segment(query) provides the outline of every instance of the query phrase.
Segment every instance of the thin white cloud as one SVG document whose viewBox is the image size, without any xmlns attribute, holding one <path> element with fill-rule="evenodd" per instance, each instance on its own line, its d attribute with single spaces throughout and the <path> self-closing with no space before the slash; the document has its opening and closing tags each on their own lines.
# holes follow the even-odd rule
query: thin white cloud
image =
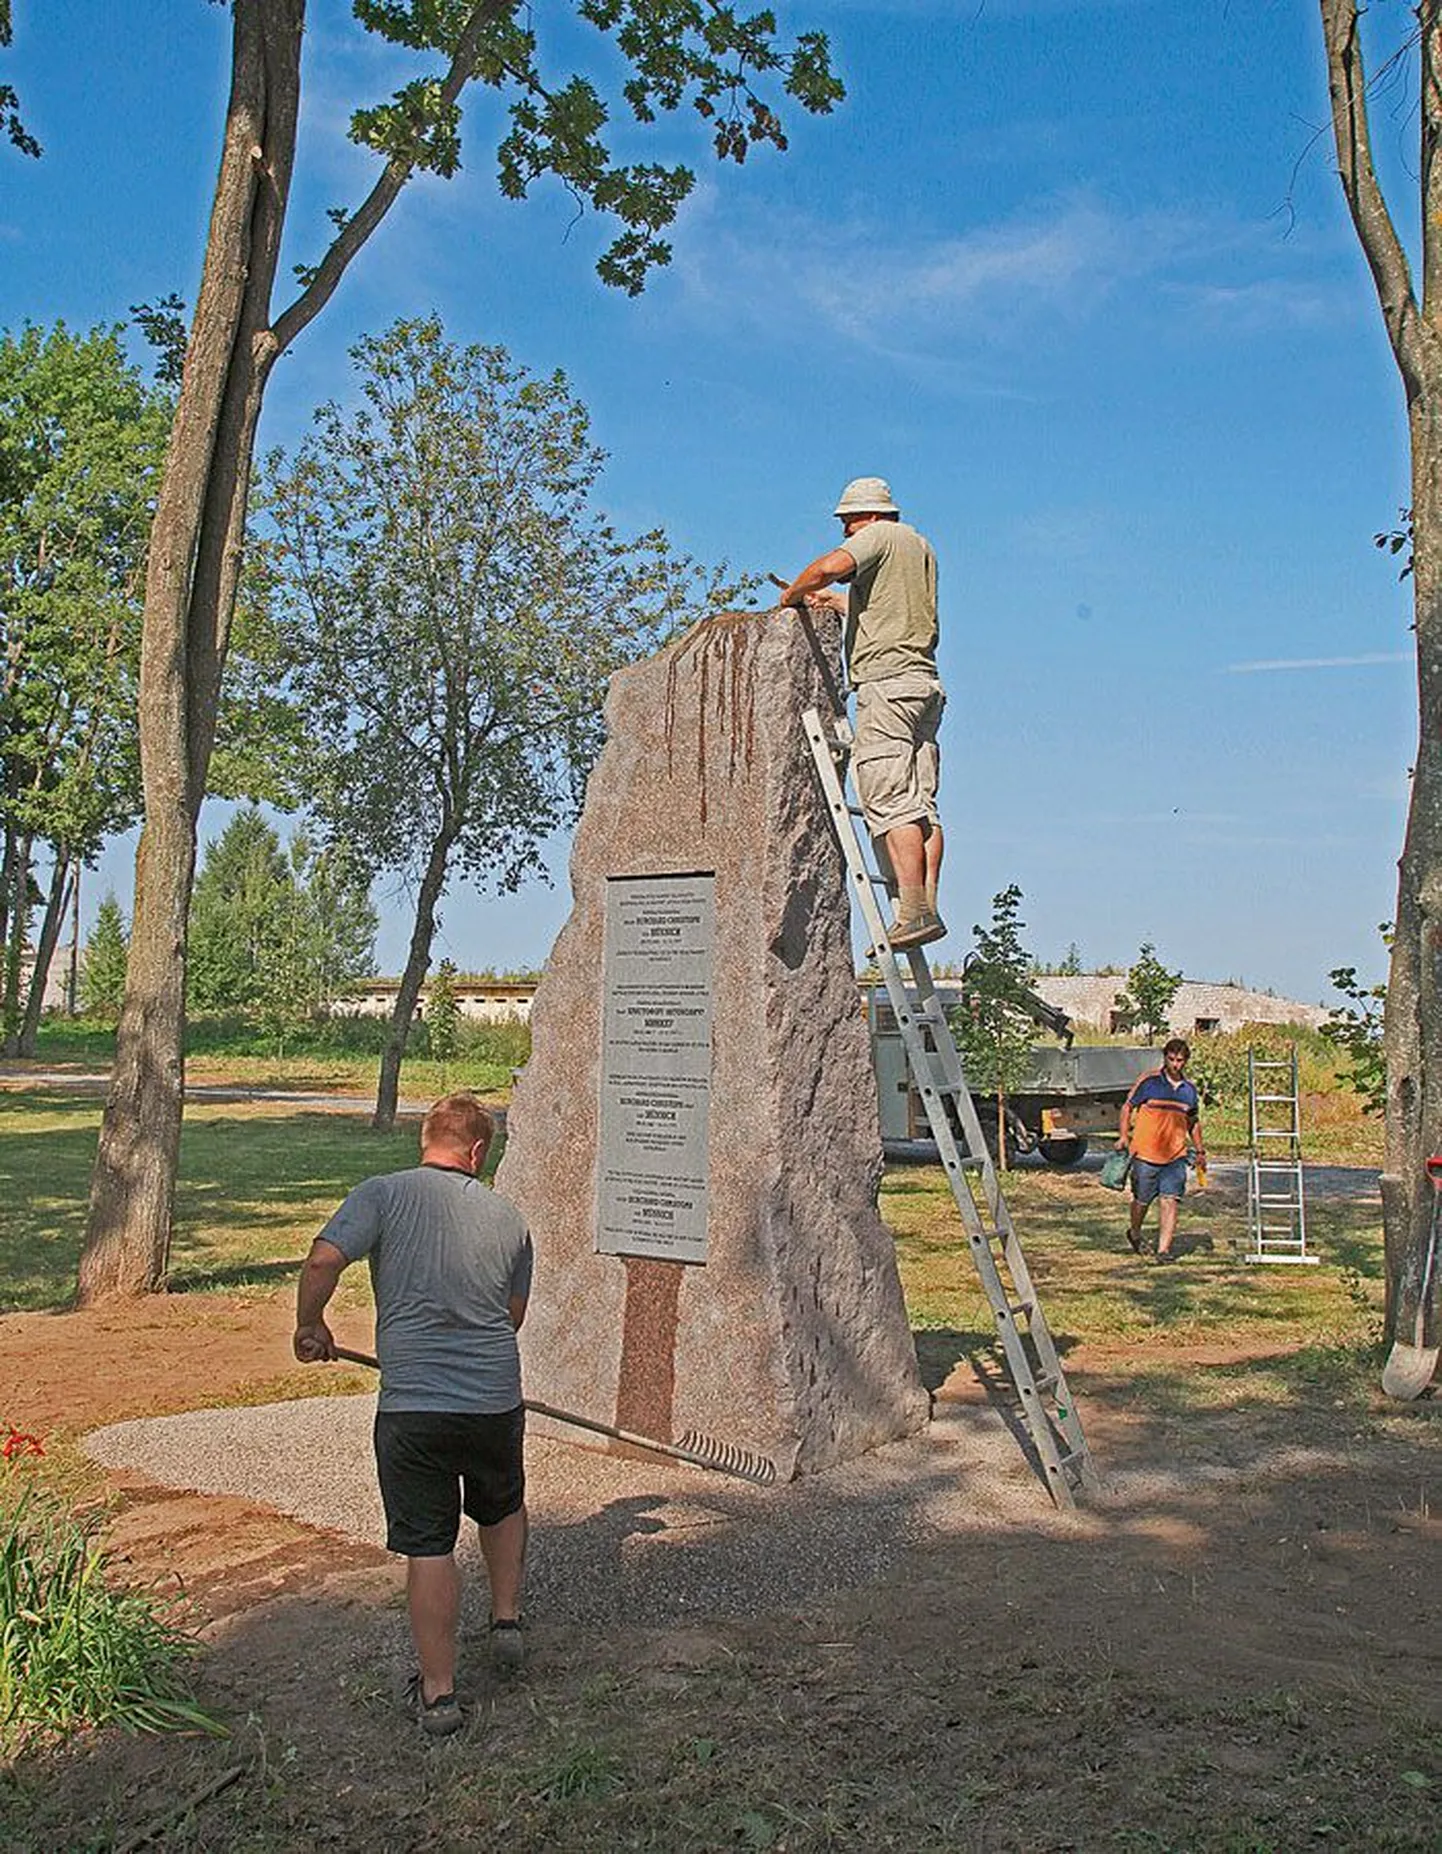
<svg viewBox="0 0 1442 1854">
<path fill-rule="evenodd" d="M 1356 655 L 1313 658 L 1257 660 L 1225 665 L 1225 672 L 1231 674 L 1243 674 L 1340 669 L 1411 663 L 1414 659 L 1410 652 L 1366 653 Z"/>
<path fill-rule="evenodd" d="M 743 201 L 700 188 L 677 229 L 677 275 L 694 305 L 734 322 L 739 308 L 774 331 L 787 303 L 813 331 L 819 321 L 869 353 L 891 356 L 935 347 L 939 337 L 954 355 L 958 338 L 974 349 L 1030 340 L 1038 322 L 1083 321 L 1126 294 L 1141 301 L 1163 299 L 1168 320 L 1185 316 L 1213 331 L 1314 322 L 1335 309 L 1311 255 L 1294 246 L 1295 258 L 1283 263 L 1272 228 L 1177 210 L 1126 212 L 1084 194 L 1041 202 L 1004 220 L 939 237 L 858 217 L 845 224 L 771 212 L 757 223 Z"/>
</svg>

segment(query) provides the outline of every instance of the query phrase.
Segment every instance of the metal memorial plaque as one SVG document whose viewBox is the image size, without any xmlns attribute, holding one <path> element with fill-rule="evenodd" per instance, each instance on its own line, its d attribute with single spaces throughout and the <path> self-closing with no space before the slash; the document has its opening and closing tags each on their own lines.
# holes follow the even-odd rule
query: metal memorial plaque
<svg viewBox="0 0 1442 1854">
<path fill-rule="evenodd" d="M 606 889 L 603 1027 L 596 1247 L 599 1252 L 704 1264 L 707 1251 L 707 1135 L 712 1052 L 712 985 L 715 915 L 715 877 L 709 873 L 608 878 Z"/>
</svg>

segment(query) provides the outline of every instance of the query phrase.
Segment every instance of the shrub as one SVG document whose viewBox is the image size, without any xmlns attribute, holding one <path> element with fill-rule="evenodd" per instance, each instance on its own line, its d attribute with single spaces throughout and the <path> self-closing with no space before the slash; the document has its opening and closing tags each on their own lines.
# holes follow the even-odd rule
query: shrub
<svg viewBox="0 0 1442 1854">
<path fill-rule="evenodd" d="M 1298 1049 L 1299 1087 L 1303 1094 L 1328 1092 L 1339 1086 L 1337 1053 L 1321 1032 L 1304 1025 L 1249 1024 L 1230 1032 L 1207 1033 L 1189 1038 L 1192 1052 L 1187 1074 L 1198 1088 L 1203 1104 L 1245 1108 L 1248 1090 L 1248 1049 L 1264 1060 L 1286 1060 L 1294 1043 Z M 1267 1092 L 1283 1092 L 1278 1088 L 1268 1087 Z"/>
<path fill-rule="evenodd" d="M 193 1651 L 193 1642 L 150 1592 L 112 1589 L 106 1580 L 106 1558 L 90 1525 L 71 1516 L 59 1503 L 30 1486 L 16 1496 L 0 1490 L 0 1755 L 9 1758 L 33 1743 L 60 1740 L 80 1729 L 115 1723 L 133 1731 L 198 1730 L 221 1734 L 224 1730 L 185 1695 L 180 1669 Z"/>
</svg>

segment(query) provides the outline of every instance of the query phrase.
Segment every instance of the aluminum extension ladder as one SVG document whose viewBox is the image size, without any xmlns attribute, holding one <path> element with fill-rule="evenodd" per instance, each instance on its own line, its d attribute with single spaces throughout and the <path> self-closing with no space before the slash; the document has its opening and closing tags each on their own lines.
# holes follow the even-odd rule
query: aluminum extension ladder
<svg viewBox="0 0 1442 1854">
<path fill-rule="evenodd" d="M 1248 1187 L 1249 1263 L 1318 1264 L 1319 1258 L 1307 1251 L 1297 1046 L 1293 1043 L 1288 1059 L 1258 1059 L 1255 1049 L 1248 1048 L 1249 1139 L 1249 1182 Z"/>
<path fill-rule="evenodd" d="M 880 970 L 907 1054 L 908 1062 L 965 1228 L 972 1260 L 991 1308 L 1022 1416 L 1056 1506 L 1072 1509 L 1078 1489 L 1095 1490 L 1101 1485 L 986 1142 L 950 1028 L 922 949 L 892 950 L 879 897 L 886 894 L 885 880 L 868 865 L 855 821 L 862 813 L 849 802 L 845 785 L 852 735 L 848 721 L 810 708 L 803 715 L 803 726 L 857 895 L 868 941 L 867 954 Z M 911 968 L 909 982 L 901 973 L 902 956 Z"/>
</svg>

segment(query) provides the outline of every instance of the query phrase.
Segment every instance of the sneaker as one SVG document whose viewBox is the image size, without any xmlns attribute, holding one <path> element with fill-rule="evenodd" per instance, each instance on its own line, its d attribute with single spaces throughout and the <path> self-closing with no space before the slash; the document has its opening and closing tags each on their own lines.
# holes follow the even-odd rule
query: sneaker
<svg viewBox="0 0 1442 1854">
<path fill-rule="evenodd" d="M 926 945 L 945 937 L 948 929 L 937 913 L 929 909 L 905 919 L 897 919 L 888 930 L 887 937 L 892 950 L 905 950 Z"/>
<path fill-rule="evenodd" d="M 489 1628 L 489 1635 L 492 1657 L 497 1667 L 504 1671 L 514 1671 L 520 1668 L 525 1658 L 525 1646 L 519 1619 L 491 1620 Z"/>
<path fill-rule="evenodd" d="M 428 1701 L 424 1698 L 421 1674 L 417 1672 L 409 1678 L 406 1690 L 406 1704 L 417 1717 L 423 1731 L 429 1736 L 444 1736 L 456 1732 L 463 1725 L 463 1716 L 454 1692 L 448 1692 Z"/>
</svg>

